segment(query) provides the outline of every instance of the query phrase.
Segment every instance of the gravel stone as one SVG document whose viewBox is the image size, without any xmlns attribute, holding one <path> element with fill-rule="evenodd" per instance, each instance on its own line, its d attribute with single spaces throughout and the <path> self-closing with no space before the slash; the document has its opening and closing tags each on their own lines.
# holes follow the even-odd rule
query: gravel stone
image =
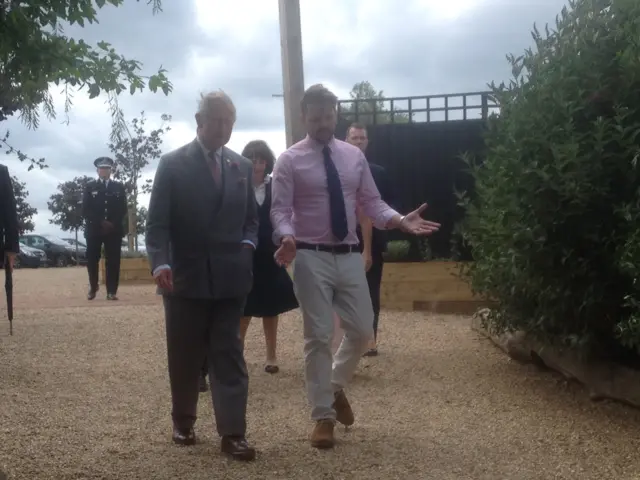
<svg viewBox="0 0 640 480">
<path fill-rule="evenodd" d="M 210 395 L 202 394 L 196 430 L 200 441 L 194 448 L 177 447 L 170 442 L 170 404 L 162 306 L 151 285 L 121 286 L 118 303 L 104 300 L 104 288 L 93 302 L 86 301 L 86 271 L 80 268 L 20 270 L 15 273 L 16 307 L 13 338 L 9 336 L 4 304 L 0 313 L 0 468 L 13 480 L 200 479 L 360 479 L 447 480 L 632 479 L 640 472 L 639 443 L 640 412 L 615 403 L 591 403 L 580 386 L 533 367 L 518 365 L 470 328 L 470 318 L 414 313 L 383 312 L 380 319 L 379 357 L 364 358 L 348 394 L 357 419 L 352 428 L 336 428 L 338 443 L 334 451 L 317 451 L 308 444 L 311 423 L 304 389 L 301 318 L 297 311 L 281 317 L 278 351 L 281 372 L 273 376 L 263 372 L 264 344 L 260 321 L 250 327 L 246 351 L 250 375 L 248 438 L 259 450 L 257 461 L 251 464 L 234 463 L 221 455 L 213 423 Z"/>
</svg>

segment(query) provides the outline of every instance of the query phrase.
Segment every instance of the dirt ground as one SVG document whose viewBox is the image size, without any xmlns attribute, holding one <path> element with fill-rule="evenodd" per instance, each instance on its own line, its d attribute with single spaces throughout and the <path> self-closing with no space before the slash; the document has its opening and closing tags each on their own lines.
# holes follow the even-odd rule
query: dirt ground
<svg viewBox="0 0 640 480">
<path fill-rule="evenodd" d="M 282 317 L 279 333 L 280 374 L 271 376 L 263 372 L 263 339 L 259 321 L 250 329 L 247 352 L 250 375 L 248 438 L 260 451 L 254 464 L 237 464 L 221 456 L 213 425 L 210 395 L 202 394 L 197 427 L 200 444 L 188 449 L 170 443 L 170 407 L 162 310 L 151 286 L 121 287 L 119 304 L 107 303 L 102 294 L 91 303 L 85 301 L 86 275 L 82 268 L 16 271 L 14 337 L 9 336 L 5 312 L 0 312 L 0 468 L 12 479 L 38 480 L 105 479 L 338 479 L 452 479 L 523 480 L 536 479 L 627 480 L 640 478 L 639 436 L 640 412 L 614 403 L 592 403 L 579 385 L 569 384 L 552 374 L 514 363 L 469 328 L 469 318 L 385 312 L 381 318 L 380 357 L 363 360 L 349 393 L 357 421 L 351 429 L 338 428 L 339 443 L 333 452 L 312 450 L 307 439 L 311 424 L 304 390 L 301 321 L 297 312 Z"/>
</svg>

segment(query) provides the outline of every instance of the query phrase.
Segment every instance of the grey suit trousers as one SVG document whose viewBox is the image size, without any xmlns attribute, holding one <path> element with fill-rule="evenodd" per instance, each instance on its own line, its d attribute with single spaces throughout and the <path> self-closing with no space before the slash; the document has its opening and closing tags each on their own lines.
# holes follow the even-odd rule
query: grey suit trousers
<svg viewBox="0 0 640 480">
<path fill-rule="evenodd" d="M 208 358 L 210 385 L 217 430 L 220 436 L 244 436 L 246 431 L 246 411 L 248 392 L 248 376 L 239 327 L 244 305 L 244 299 L 226 299 L 220 300 L 192 299 L 175 296 L 165 295 L 163 299 L 165 312 L 169 374 L 172 399 L 172 418 L 175 426 L 184 430 L 193 427 L 197 417 L 197 405 L 199 394 L 199 383 L 203 361 Z"/>
</svg>

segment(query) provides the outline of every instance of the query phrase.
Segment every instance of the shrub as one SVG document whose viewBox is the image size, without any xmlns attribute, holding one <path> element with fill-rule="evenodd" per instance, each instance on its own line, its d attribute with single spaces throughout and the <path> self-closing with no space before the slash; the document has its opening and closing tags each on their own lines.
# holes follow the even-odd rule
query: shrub
<svg viewBox="0 0 640 480">
<path fill-rule="evenodd" d="M 559 343 L 580 348 L 583 352 L 614 357 L 624 352 L 621 347 L 640 351 L 640 201 L 640 2 L 633 0 L 578 0 L 570 2 L 556 21 L 556 30 L 545 29 L 544 36 L 534 29 L 535 49 L 529 49 L 520 57 L 509 56 L 515 78 L 508 85 L 492 86 L 501 113 L 489 120 L 486 136 L 486 155 L 481 166 L 470 161 L 475 179 L 475 195 L 468 202 L 463 236 L 472 248 L 475 261 L 465 269 L 474 291 L 499 303 L 487 320 L 492 331 L 523 330 L 548 343 Z"/>
<path fill-rule="evenodd" d="M 410 245 L 408 241 L 400 240 L 396 240 L 392 241 L 388 241 L 387 250 L 383 255 L 385 261 L 390 262 L 399 262 L 406 261 L 407 257 L 408 257 Z"/>
</svg>

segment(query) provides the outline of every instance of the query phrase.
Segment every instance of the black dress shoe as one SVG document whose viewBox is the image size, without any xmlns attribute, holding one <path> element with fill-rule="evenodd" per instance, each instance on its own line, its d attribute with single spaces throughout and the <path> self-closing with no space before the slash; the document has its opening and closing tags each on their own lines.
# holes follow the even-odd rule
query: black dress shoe
<svg viewBox="0 0 640 480">
<path fill-rule="evenodd" d="M 107 294 L 106 300 L 117 301 L 118 299 L 118 297 L 114 294 Z"/>
<path fill-rule="evenodd" d="M 172 437 L 173 442 L 179 445 L 188 446 L 195 445 L 196 441 L 195 433 L 193 428 L 185 430 L 174 427 Z"/>
<path fill-rule="evenodd" d="M 250 446 L 244 437 L 230 436 L 226 436 L 221 438 L 221 451 L 236 460 L 245 461 L 251 461 L 255 459 L 256 455 L 256 450 Z"/>
<path fill-rule="evenodd" d="M 90 289 L 88 292 L 87 297 L 88 300 L 93 300 L 96 296 L 96 294 L 97 290 Z"/>
<path fill-rule="evenodd" d="M 200 377 L 199 386 L 199 391 L 202 392 L 206 392 L 208 391 L 208 387 L 206 377 L 204 375 Z"/>
</svg>

